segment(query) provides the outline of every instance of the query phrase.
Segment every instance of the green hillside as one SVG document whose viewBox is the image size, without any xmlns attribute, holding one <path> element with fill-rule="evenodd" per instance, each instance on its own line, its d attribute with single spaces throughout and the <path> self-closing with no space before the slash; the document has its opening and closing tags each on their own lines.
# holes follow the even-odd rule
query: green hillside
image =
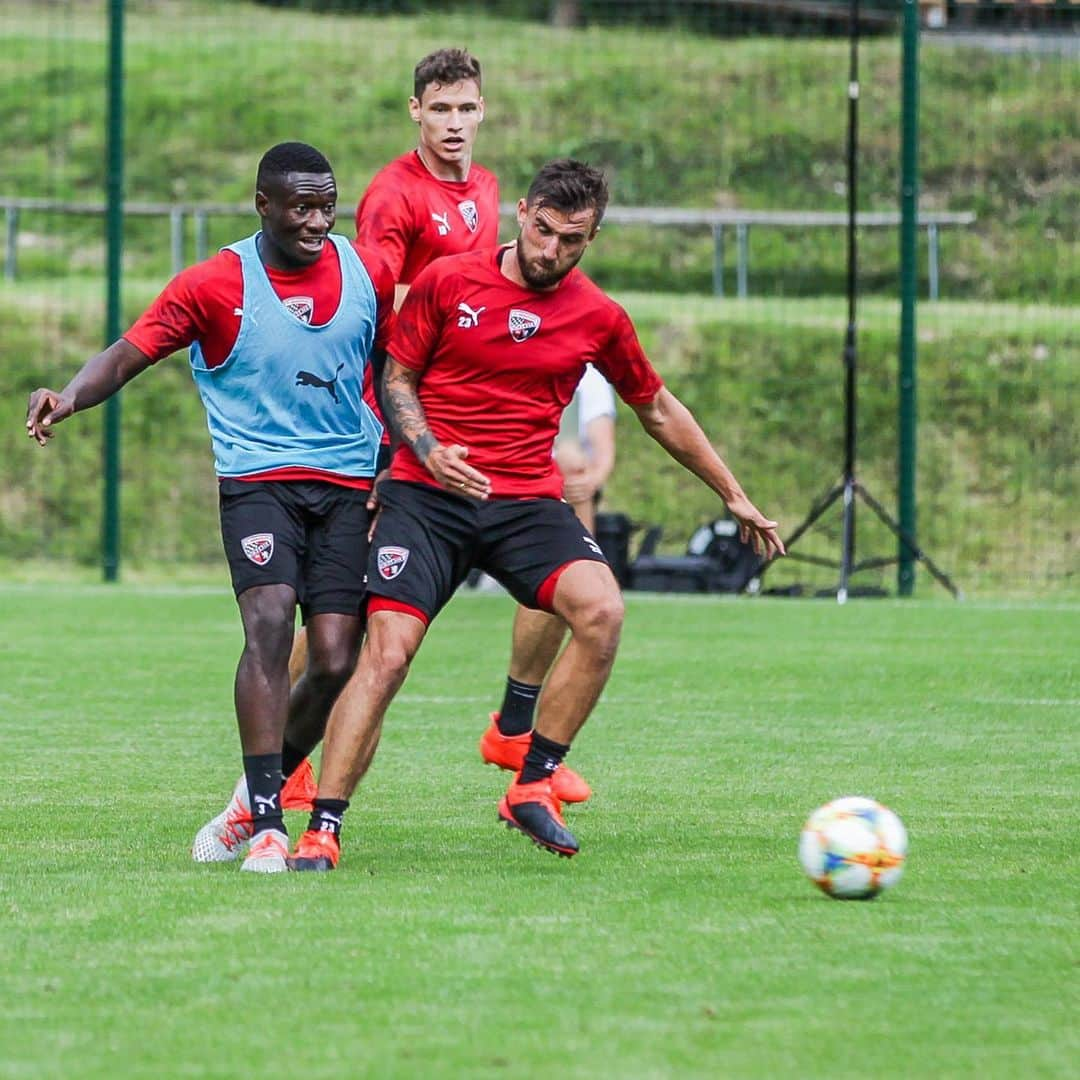
<svg viewBox="0 0 1080 1080">
<path fill-rule="evenodd" d="M 321 146 L 336 164 L 346 213 L 377 168 L 414 139 L 404 105 L 415 59 L 436 46 L 464 43 L 484 61 L 489 112 L 477 156 L 497 171 L 508 199 L 520 193 L 539 162 L 558 154 L 578 155 L 609 169 L 616 203 L 768 209 L 844 210 L 847 44 L 840 40 L 789 38 L 710 39 L 675 31 L 598 27 L 572 32 L 476 15 L 401 17 L 312 15 L 238 3 L 129 2 L 126 39 L 126 168 L 129 199 L 248 202 L 256 157 L 275 140 L 300 137 Z M 1078 194 L 1070 179 L 1080 173 L 1079 65 L 1068 55 L 1009 54 L 938 45 L 928 38 L 922 49 L 922 202 L 926 208 L 977 211 L 978 225 L 945 237 L 943 293 L 952 298 L 1029 298 L 1073 302 L 1080 290 L 1077 246 Z M 0 133 L 7 151 L 1 194 L 101 199 L 104 125 L 105 18 L 101 4 L 40 5 L 14 2 L 0 14 Z M 613 227 L 592 268 L 602 283 L 625 289 L 708 292 L 711 286 L 712 243 L 702 232 Z M 895 209 L 899 184 L 900 44 L 897 38 L 866 40 L 861 49 L 860 205 L 868 209 Z M 758 295 L 839 293 L 843 288 L 844 248 L 840 233 L 757 230 L 752 240 L 752 292 Z M 100 263 L 100 222 L 37 217 L 24 228 L 79 240 L 77 258 L 65 244 L 41 242 L 20 254 L 26 274 L 95 273 Z M 867 292 L 895 292 L 896 237 L 885 231 L 863 237 L 862 284 Z M 133 270 L 155 277 L 168 269 L 165 225 L 133 222 L 128 235 Z M 234 237 L 238 224 L 224 221 L 214 242 Z"/>
<path fill-rule="evenodd" d="M 1075 591 L 1080 567 L 1075 515 L 1078 496 L 1078 311 L 941 304 L 923 306 L 920 352 L 919 540 L 969 593 Z M 842 304 L 743 302 L 630 294 L 622 296 L 656 365 L 672 389 L 691 407 L 756 501 L 781 520 L 785 537 L 841 471 L 843 420 L 841 349 L 844 312 Z M 94 563 L 99 549 L 101 411 L 76 417 L 43 452 L 26 438 L 21 424 L 27 393 L 40 384 L 60 386 L 100 343 L 100 328 L 85 315 L 95 298 L 89 282 L 85 288 L 0 287 L 0 346 L 11 391 L 0 396 L 0 551 L 17 562 L 42 556 Z M 142 376 L 123 394 L 123 539 L 126 561 L 135 566 L 214 562 L 220 558 L 216 500 L 204 417 L 183 356 L 176 356 Z M 694 527 L 720 514 L 718 502 L 644 435 L 630 411 L 620 406 L 617 467 L 605 503 L 643 524 L 663 523 L 669 550 L 681 550 Z M 859 479 L 891 510 L 895 505 L 897 308 L 890 302 L 866 303 L 860 336 Z M 896 545 L 866 512 L 859 519 L 860 555 L 895 553 Z M 839 515 L 827 517 L 801 548 L 821 554 L 837 554 Z M 831 575 L 792 564 L 778 565 L 769 583 L 828 583 Z M 154 294 L 146 283 L 131 291 L 130 317 Z M 892 588 L 892 570 L 867 578 Z"/>
</svg>

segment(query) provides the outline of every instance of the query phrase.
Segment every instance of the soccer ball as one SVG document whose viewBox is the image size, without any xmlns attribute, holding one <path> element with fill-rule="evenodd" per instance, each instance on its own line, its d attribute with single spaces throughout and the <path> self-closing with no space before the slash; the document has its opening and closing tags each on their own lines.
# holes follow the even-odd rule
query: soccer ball
<svg viewBox="0 0 1080 1080">
<path fill-rule="evenodd" d="M 869 899 L 895 884 L 902 874 L 907 850 L 907 833 L 899 818 L 889 809 L 872 799 L 861 797 L 843 797 L 830 802 L 813 812 L 804 827 L 799 842 L 799 860 L 807 876 L 830 896 L 839 899 Z"/>
</svg>

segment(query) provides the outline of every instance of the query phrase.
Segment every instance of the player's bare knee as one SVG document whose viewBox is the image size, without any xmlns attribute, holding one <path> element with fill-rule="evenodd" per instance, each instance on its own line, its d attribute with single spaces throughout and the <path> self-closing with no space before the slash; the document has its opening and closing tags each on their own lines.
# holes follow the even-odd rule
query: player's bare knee
<svg viewBox="0 0 1080 1080">
<path fill-rule="evenodd" d="M 256 656 L 263 665 L 272 667 L 287 666 L 292 644 L 294 629 L 293 614 L 285 612 L 279 605 L 257 603 L 249 606 L 244 612 L 245 650 L 249 655 Z"/>
<path fill-rule="evenodd" d="M 616 595 L 611 601 L 605 603 L 602 607 L 598 617 L 600 632 L 602 636 L 601 649 L 605 662 L 613 662 L 619 643 L 624 617 L 624 606 L 620 597 Z"/>
<path fill-rule="evenodd" d="M 403 681 L 408 671 L 415 649 L 410 642 L 400 635 L 386 633 L 372 636 L 368 642 L 361 657 L 360 664 L 370 675 L 372 679 L 387 685 L 398 684 Z"/>
<path fill-rule="evenodd" d="M 586 646 L 601 659 L 608 661 L 613 659 L 619 641 L 624 615 L 624 605 L 620 594 L 617 591 L 611 594 L 606 594 L 592 602 L 575 620 L 573 627 L 574 634 L 580 643 Z"/>
<path fill-rule="evenodd" d="M 307 665 L 308 675 L 321 681 L 345 683 L 355 667 L 360 645 L 359 628 L 347 622 L 335 621 L 327 625 L 320 626 L 318 632 L 309 632 L 307 639 L 308 648 Z"/>
<path fill-rule="evenodd" d="M 590 602 L 592 617 L 602 627 L 613 631 L 617 636 L 621 629 L 625 613 L 625 604 L 621 593 L 615 585 Z"/>
<path fill-rule="evenodd" d="M 343 686 L 348 680 L 356 665 L 356 649 L 350 644 L 343 643 L 328 650 L 322 650 L 318 653 L 312 652 L 309 656 L 308 677 L 328 686 Z"/>
</svg>

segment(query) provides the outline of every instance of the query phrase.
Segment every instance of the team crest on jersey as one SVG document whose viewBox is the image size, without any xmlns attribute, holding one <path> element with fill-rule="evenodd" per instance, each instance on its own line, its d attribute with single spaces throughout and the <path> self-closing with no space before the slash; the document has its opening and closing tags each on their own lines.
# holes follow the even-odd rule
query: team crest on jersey
<svg viewBox="0 0 1080 1080">
<path fill-rule="evenodd" d="M 377 550 L 377 566 L 380 577 L 387 581 L 392 580 L 401 574 L 409 558 L 409 549 L 398 546 L 383 546 Z"/>
<path fill-rule="evenodd" d="M 242 538 L 241 543 L 242 549 L 246 557 L 257 566 L 265 566 L 271 560 L 274 550 L 274 535 L 270 533 L 258 533 Z"/>
<path fill-rule="evenodd" d="M 533 336 L 538 330 L 541 324 L 541 317 L 524 310 L 514 308 L 509 311 L 508 326 L 511 337 L 516 342 L 522 342 Z"/>
<path fill-rule="evenodd" d="M 458 203 L 458 208 L 464 221 L 470 232 L 475 232 L 478 225 L 478 209 L 474 200 L 464 200 Z"/>
<path fill-rule="evenodd" d="M 289 312 L 303 323 L 310 324 L 312 319 L 314 302 L 313 297 L 303 296 L 295 296 L 284 300 L 284 305 Z"/>
</svg>

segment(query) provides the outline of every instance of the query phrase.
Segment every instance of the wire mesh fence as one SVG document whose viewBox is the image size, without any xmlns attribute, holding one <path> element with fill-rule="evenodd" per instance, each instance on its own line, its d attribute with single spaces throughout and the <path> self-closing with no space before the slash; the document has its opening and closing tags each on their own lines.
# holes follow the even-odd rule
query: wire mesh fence
<svg viewBox="0 0 1080 1080">
<path fill-rule="evenodd" d="M 146 0 L 125 5 L 125 320 L 132 321 L 175 271 L 258 227 L 251 205 L 256 161 L 273 142 L 298 138 L 320 147 L 333 163 L 340 191 L 338 231 L 351 233 L 353 208 L 375 171 L 416 144 L 406 105 L 416 60 L 437 47 L 466 46 L 483 61 L 486 110 L 474 157 L 499 175 L 503 202 L 512 206 L 543 161 L 568 154 L 604 167 L 612 186 L 612 213 L 582 266 L 629 309 L 661 374 L 691 406 L 757 502 L 792 528 L 838 477 L 843 458 L 843 333 L 846 320 L 845 163 L 850 4 L 819 2 L 538 2 L 427 6 L 417 3 L 240 3 Z M 1078 3 L 921 4 L 920 125 L 918 541 L 970 594 L 1075 590 L 1077 581 L 1078 193 L 1080 162 Z M 0 179 L 0 206 L 6 206 L 0 345 L 4 355 L 0 533 L 6 560 L 99 558 L 101 417 L 76 417 L 43 452 L 22 436 L 20 418 L 30 388 L 63 383 L 103 342 L 107 15 L 105 0 L 9 3 L 0 10 L 0 120 L 9 150 Z M 901 78 L 900 4 L 860 4 L 858 477 L 890 511 L 896 506 Z M 204 420 L 182 356 L 145 373 L 123 393 L 122 539 L 128 565 L 219 560 L 216 501 Z M 672 550 L 720 509 L 712 496 L 665 459 L 625 413 L 619 417 L 619 462 L 605 501 L 641 523 L 662 523 Z M 769 572 L 770 587 L 827 587 L 832 570 L 792 563 Z M 859 552 L 895 555 L 897 541 L 863 512 L 858 517 Z M 839 521 L 828 514 L 800 545 L 821 556 L 837 554 Z M 894 569 L 867 570 L 867 584 L 893 589 Z M 505 215 L 500 235 L 513 238 L 513 215 Z"/>
</svg>

